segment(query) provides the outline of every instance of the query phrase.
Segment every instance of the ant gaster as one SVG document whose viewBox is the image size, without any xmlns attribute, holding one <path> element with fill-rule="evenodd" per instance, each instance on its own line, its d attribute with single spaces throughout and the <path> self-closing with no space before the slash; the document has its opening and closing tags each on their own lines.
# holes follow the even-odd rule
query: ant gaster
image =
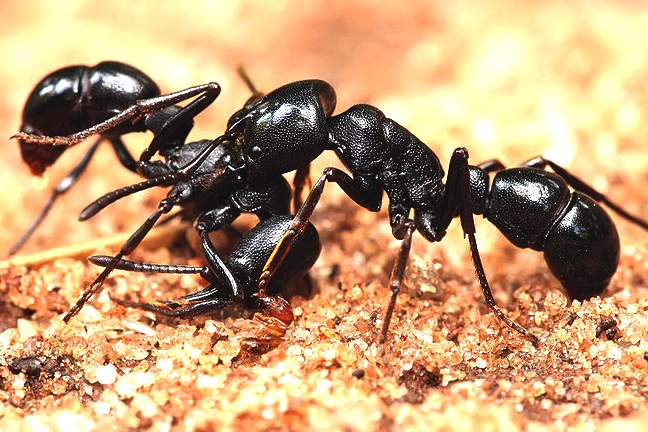
<svg viewBox="0 0 648 432">
<path fill-rule="evenodd" d="M 392 272 L 390 285 L 392 293 L 380 334 L 380 342 L 384 343 L 398 293 L 402 284 L 413 232 L 417 230 L 430 242 L 442 241 L 452 219 L 459 217 L 463 231 L 468 240 L 472 260 L 487 304 L 496 315 L 510 327 L 537 343 L 538 339 L 526 329 L 508 318 L 495 303 L 480 257 L 476 241 L 473 214 L 482 214 L 493 223 L 517 246 L 543 251 L 550 268 L 572 298 L 585 298 L 601 293 L 618 266 L 619 244 L 616 228 L 597 201 L 605 204 L 623 217 L 647 229 L 647 223 L 631 215 L 558 165 L 543 158 L 536 158 L 518 168 L 506 169 L 496 160 L 470 167 L 466 148 L 458 148 L 453 152 L 446 177 L 438 157 L 407 129 L 387 117 L 378 109 L 369 105 L 356 105 L 341 114 L 333 115 L 336 99 L 334 89 L 322 80 L 306 80 L 285 85 L 254 101 L 232 116 L 225 134 L 213 141 L 199 154 L 174 174 L 175 186 L 159 208 L 127 244 L 137 244 L 164 211 L 191 195 L 191 186 L 184 193 L 180 185 L 195 182 L 192 176 L 210 153 L 224 143 L 235 143 L 241 157 L 239 168 L 222 170 L 217 176 L 245 175 L 252 178 L 287 172 L 308 164 L 324 150 L 333 150 L 353 176 L 335 168 L 326 168 L 267 261 L 259 278 L 259 292 L 263 293 L 298 238 L 305 230 L 327 182 L 336 182 L 353 201 L 371 211 L 380 211 L 383 191 L 389 198 L 389 219 L 394 237 L 403 241 Z M 124 247 L 98 279 L 100 285 L 107 274 L 132 247 Z M 68 144 L 67 138 L 28 137 L 37 142 Z M 499 171 L 490 186 L 489 173 Z M 76 137 L 85 137 L 89 133 L 81 131 Z M 548 166 L 556 173 L 544 172 Z M 102 128 L 90 128 L 96 133 Z M 137 103 L 146 106 L 147 100 Z"/>
</svg>

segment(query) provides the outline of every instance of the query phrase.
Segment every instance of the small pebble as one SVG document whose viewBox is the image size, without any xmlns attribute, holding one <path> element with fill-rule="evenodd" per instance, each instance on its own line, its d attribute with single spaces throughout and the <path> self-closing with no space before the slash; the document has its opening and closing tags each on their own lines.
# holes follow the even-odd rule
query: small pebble
<svg viewBox="0 0 648 432">
<path fill-rule="evenodd" d="M 117 372 L 116 367 L 112 364 L 108 364 L 101 366 L 97 367 L 96 372 L 97 381 L 101 384 L 105 385 L 109 385 L 113 384 L 116 380 L 117 376 Z"/>
</svg>

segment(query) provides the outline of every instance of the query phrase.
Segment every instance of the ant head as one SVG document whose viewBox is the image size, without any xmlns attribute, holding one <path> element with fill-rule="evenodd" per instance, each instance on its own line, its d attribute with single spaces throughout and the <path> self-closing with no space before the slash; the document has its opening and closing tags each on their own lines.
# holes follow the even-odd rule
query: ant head
<svg viewBox="0 0 648 432">
<path fill-rule="evenodd" d="M 273 91 L 240 110 L 231 117 L 228 126 L 227 134 L 232 135 L 235 143 L 239 145 L 246 162 L 252 173 L 263 175 L 274 173 L 286 173 L 308 164 L 322 153 L 328 144 L 328 135 L 327 120 L 334 107 L 334 96 L 327 97 L 329 85 L 320 80 L 308 80 L 288 84 Z"/>
</svg>

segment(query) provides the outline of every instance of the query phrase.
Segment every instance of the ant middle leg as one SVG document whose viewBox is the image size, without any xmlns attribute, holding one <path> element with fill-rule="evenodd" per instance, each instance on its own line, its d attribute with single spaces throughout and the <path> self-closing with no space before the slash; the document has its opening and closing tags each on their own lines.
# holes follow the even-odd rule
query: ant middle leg
<svg viewBox="0 0 648 432">
<path fill-rule="evenodd" d="M 511 320 L 497 305 L 492 293 L 480 256 L 475 236 L 476 232 L 472 210 L 472 200 L 470 186 L 470 178 L 468 160 L 468 151 L 464 148 L 459 148 L 454 151 L 450 162 L 444 204 L 446 208 L 442 213 L 455 215 L 458 208 L 463 233 L 468 238 L 471 257 L 486 303 L 496 316 L 508 326 L 530 340 L 536 347 L 540 341 L 524 327 Z M 445 231 L 450 221 L 446 218 L 439 227 L 439 231 Z"/>
<path fill-rule="evenodd" d="M 388 331 L 395 307 L 397 298 L 403 283 L 405 271 L 411 248 L 412 236 L 416 226 L 410 221 L 405 221 L 406 231 L 401 243 L 398 255 L 394 263 L 390 277 L 390 286 L 391 294 L 389 303 L 384 316 L 379 338 L 379 345 L 384 347 L 387 337 Z"/>
</svg>

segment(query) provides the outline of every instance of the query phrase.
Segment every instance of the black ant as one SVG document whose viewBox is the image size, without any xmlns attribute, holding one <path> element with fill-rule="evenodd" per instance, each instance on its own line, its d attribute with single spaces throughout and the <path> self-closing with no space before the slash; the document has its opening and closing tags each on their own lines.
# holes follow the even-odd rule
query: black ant
<svg viewBox="0 0 648 432">
<path fill-rule="evenodd" d="M 42 210 L 9 251 L 10 256 L 18 252 L 29 239 L 44 220 L 58 198 L 74 185 L 87 168 L 99 145 L 104 140 L 110 142 L 120 163 L 127 169 L 148 178 L 158 177 L 167 171 L 157 161 L 150 162 L 151 157 L 158 153 L 167 160 L 177 155 L 177 149 L 185 144 L 186 139 L 193 126 L 193 118 L 213 102 L 220 93 L 220 87 L 215 83 L 209 83 L 164 96 L 160 92 L 158 85 L 145 73 L 129 65 L 113 61 L 105 61 L 93 66 L 70 66 L 54 71 L 38 82 L 28 97 L 23 110 L 21 132 L 15 135 L 19 142 L 22 157 L 34 175 L 40 175 L 57 160 L 68 147 L 95 133 L 100 134 L 75 167 L 56 185 Z M 124 144 L 121 137 L 127 133 L 152 131 L 155 137 L 137 161 Z M 295 180 L 295 206 L 301 205 L 300 192 L 308 179 L 308 165 L 299 170 Z M 25 134 L 46 136 L 73 134 L 65 139 L 36 143 L 26 139 L 20 138 Z M 251 103 L 262 95 L 241 68 L 239 73 L 253 94 L 245 104 Z M 83 211 L 79 220 L 86 220 L 98 211 L 97 207 Z M 197 98 L 185 107 L 173 105 L 193 97 Z M 281 194 L 286 194 L 283 184 Z M 284 208 L 277 213 L 287 213 Z"/>
<path fill-rule="evenodd" d="M 339 115 L 332 115 L 336 104 L 335 92 L 328 83 L 318 80 L 306 80 L 285 85 L 257 99 L 232 116 L 224 135 L 205 145 L 203 150 L 171 174 L 169 181 L 157 181 L 156 185 L 175 185 L 168 196 L 107 266 L 66 319 L 94 292 L 123 256 L 129 253 L 162 214 L 178 203 L 196 198 L 203 175 L 218 178 L 218 183 L 233 177 L 265 178 L 272 174 L 279 175 L 307 165 L 325 150 L 334 150 L 353 177 L 336 168 L 326 168 L 267 261 L 259 278 L 259 292 L 263 294 L 296 240 L 305 230 L 327 182 L 336 182 L 353 201 L 371 211 L 380 211 L 384 191 L 389 199 L 389 217 L 394 237 L 403 241 L 391 275 L 391 296 L 380 335 L 380 344 L 384 343 L 398 293 L 402 284 L 413 232 L 417 229 L 429 242 L 441 241 L 453 217 L 459 217 L 464 234 L 468 239 L 473 263 L 487 304 L 500 320 L 535 343 L 539 340 L 526 329 L 508 318 L 495 303 L 477 248 L 473 214 L 481 214 L 497 226 L 516 246 L 544 251 L 550 269 L 559 279 L 571 298 L 584 299 L 601 293 L 616 270 L 619 256 L 619 238 L 614 224 L 597 202 L 604 203 L 623 217 L 648 230 L 648 223 L 631 215 L 557 164 L 543 158 L 535 158 L 518 168 L 507 169 L 496 159 L 477 166 L 469 166 L 467 149 L 458 147 L 453 153 L 445 182 L 443 169 L 436 155 L 408 130 L 387 117 L 378 109 L 369 105 L 355 105 Z M 206 158 L 227 143 L 239 157 L 237 166 L 210 166 Z M 36 142 L 70 144 L 69 138 L 46 138 L 22 134 L 21 138 Z M 96 127 L 76 134 L 79 138 L 107 129 Z M 489 175 L 497 171 L 491 186 Z M 543 171 L 548 166 L 556 173 Z M 137 104 L 148 105 L 146 99 Z"/>
<path fill-rule="evenodd" d="M 218 255 L 209 238 L 209 233 L 231 224 L 242 212 L 255 213 L 262 221 L 276 215 L 289 214 L 291 190 L 281 173 L 296 171 L 295 205 L 300 207 L 299 194 L 307 179 L 308 163 L 322 152 L 320 150 L 304 159 L 284 156 L 299 148 L 290 143 L 276 142 L 271 135 L 265 138 L 265 154 L 273 151 L 284 157 L 258 158 L 259 147 L 246 148 L 241 145 L 241 139 L 251 118 L 259 115 L 258 103 L 263 96 L 252 85 L 248 77 L 242 73 L 253 93 L 243 108 L 230 118 L 225 134 L 214 140 L 206 140 L 184 143 L 187 129 L 180 126 L 211 103 L 221 90 L 216 83 L 206 84 L 170 94 L 136 101 L 130 106 L 99 124 L 66 137 L 50 137 L 20 132 L 14 136 L 27 143 L 43 143 L 51 148 L 74 145 L 92 134 L 108 135 L 119 129 L 123 123 L 143 116 L 147 119 L 156 117 L 172 106 L 177 111 L 164 124 L 137 162 L 138 170 L 148 180 L 110 192 L 94 201 L 81 212 L 80 220 L 88 219 L 110 204 L 125 196 L 156 186 L 172 186 L 171 191 L 158 207 L 125 243 L 118 253 L 64 317 L 65 322 L 72 318 L 91 296 L 99 290 L 107 277 L 124 256 L 130 254 L 163 215 L 179 204 L 186 210 L 185 219 L 196 219 L 196 228 L 201 238 L 204 253 L 212 270 L 220 267 Z M 172 104 L 200 95 L 185 107 L 177 108 Z M 166 162 L 148 160 L 159 151 Z M 312 118 L 312 112 L 304 111 L 302 118 L 307 121 Z M 268 122 L 265 118 L 255 118 L 259 126 Z M 262 290 L 258 296 L 262 298 L 267 290 Z M 323 112 L 320 116 L 322 123 L 326 117 Z M 264 133 L 260 127 L 252 131 Z M 175 134 L 180 129 L 181 135 Z"/>
<path fill-rule="evenodd" d="M 156 97 L 161 94 L 158 86 L 148 75 L 133 67 L 119 62 L 103 62 L 93 66 L 70 66 L 52 72 L 39 81 L 28 97 L 23 110 L 21 132 L 39 135 L 66 135 L 102 122 L 127 108 L 140 99 Z M 90 147 L 75 167 L 56 185 L 44 207 L 28 228 L 8 252 L 10 256 L 18 252 L 30 238 L 45 218 L 58 198 L 72 187 L 86 170 L 100 143 L 105 140 L 110 142 L 121 165 L 133 172 L 138 172 L 138 164 L 122 141 L 121 136 L 131 132 L 142 132 L 148 129 L 160 131 L 164 122 L 176 112 L 175 107 L 170 107 L 147 118 L 141 117 L 102 134 Z M 34 144 L 24 140 L 19 140 L 21 155 L 33 175 L 40 175 L 58 159 L 68 147 L 43 144 Z"/>
<path fill-rule="evenodd" d="M 391 275 L 391 296 L 380 335 L 380 345 L 384 344 L 398 293 L 401 288 L 414 230 L 419 231 L 430 243 L 442 240 L 452 219 L 459 217 L 464 234 L 468 239 L 472 259 L 486 302 L 498 318 L 536 344 L 539 340 L 525 328 L 509 319 L 495 303 L 481 260 L 476 241 L 473 214 L 482 215 L 492 223 L 517 247 L 544 251 L 546 263 L 572 299 L 586 299 L 602 293 L 617 269 L 619 258 L 619 238 L 614 223 L 598 203 L 605 204 L 622 217 L 648 230 L 647 222 L 629 213 L 559 165 L 542 157 L 536 157 L 515 168 L 506 169 L 499 160 L 491 160 L 476 166 L 468 165 L 468 151 L 458 147 L 453 153 L 444 185 L 444 172 L 436 155 L 412 133 L 386 116 L 377 108 L 365 104 L 352 106 L 346 112 L 328 118 L 328 149 L 332 149 L 351 172 L 353 177 L 335 168 L 327 168 L 315 184 L 266 266 L 259 282 L 261 287 L 271 279 L 294 240 L 300 235 L 321 197 L 326 182 L 336 182 L 353 201 L 372 212 L 380 210 L 383 190 L 389 198 L 389 217 L 394 237 L 403 241 Z M 489 173 L 497 172 L 491 186 Z M 414 220 L 409 218 L 414 209 Z M 554 173 L 545 171 L 548 166 Z"/>
</svg>

